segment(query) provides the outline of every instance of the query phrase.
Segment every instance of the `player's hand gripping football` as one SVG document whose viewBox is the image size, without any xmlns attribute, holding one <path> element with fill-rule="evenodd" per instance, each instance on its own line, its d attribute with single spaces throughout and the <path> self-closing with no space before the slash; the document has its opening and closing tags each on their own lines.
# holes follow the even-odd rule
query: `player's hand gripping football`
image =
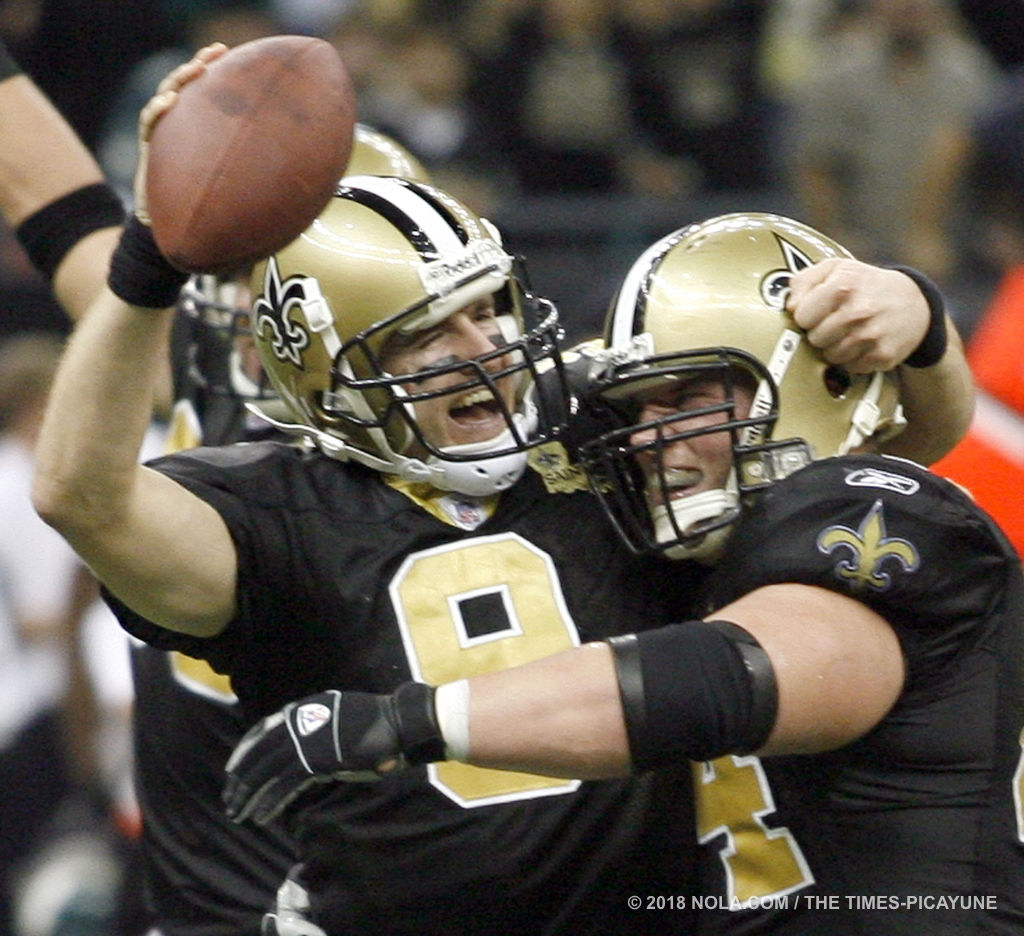
<svg viewBox="0 0 1024 936">
<path fill-rule="evenodd" d="M 156 122 L 173 106 L 182 87 L 202 74 L 208 64 L 214 61 L 228 51 L 228 46 L 218 42 L 202 48 L 187 62 L 179 66 L 162 79 L 154 94 L 141 111 L 138 126 L 138 161 L 133 183 L 133 212 L 147 227 L 150 223 L 146 186 L 148 163 L 149 140 Z"/>
<path fill-rule="evenodd" d="M 393 774 L 411 765 L 444 759 L 444 744 L 434 711 L 434 688 L 413 682 L 403 684 L 391 695 L 329 690 L 295 701 L 257 723 L 237 745 L 226 766 L 228 778 L 223 797 L 228 815 L 235 823 L 250 819 L 262 825 L 277 817 L 296 797 L 315 784 L 336 781 L 369 781 Z"/>
</svg>

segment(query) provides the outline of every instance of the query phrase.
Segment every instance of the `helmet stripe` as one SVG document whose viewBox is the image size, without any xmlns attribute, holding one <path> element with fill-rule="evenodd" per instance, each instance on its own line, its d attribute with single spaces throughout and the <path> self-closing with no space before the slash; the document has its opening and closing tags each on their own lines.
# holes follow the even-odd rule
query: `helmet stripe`
<svg viewBox="0 0 1024 936">
<path fill-rule="evenodd" d="M 667 235 L 649 247 L 630 268 L 616 297 L 610 332 L 606 337 L 609 347 L 629 346 L 634 335 L 641 334 L 645 329 L 645 316 L 646 302 L 651 280 L 668 251 L 677 243 L 689 228 L 684 228 Z"/>
<path fill-rule="evenodd" d="M 336 194 L 363 205 L 388 220 L 408 241 L 413 248 L 425 259 L 435 259 L 447 252 L 462 249 L 461 227 L 455 224 L 447 214 L 441 212 L 417 191 L 394 178 L 361 176 L 346 179 Z"/>
<path fill-rule="evenodd" d="M 451 211 L 447 205 L 429 189 L 413 180 L 402 179 L 398 180 L 401 185 L 414 191 L 434 208 L 438 213 L 444 217 L 451 228 L 456 232 L 463 244 L 467 244 L 470 238 L 469 233 L 455 215 Z"/>
</svg>

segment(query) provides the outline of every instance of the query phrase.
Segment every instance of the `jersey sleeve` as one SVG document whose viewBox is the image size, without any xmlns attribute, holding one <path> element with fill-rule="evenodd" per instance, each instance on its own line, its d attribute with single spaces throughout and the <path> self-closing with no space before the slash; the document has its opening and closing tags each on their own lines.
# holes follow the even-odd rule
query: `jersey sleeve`
<svg viewBox="0 0 1024 936">
<path fill-rule="evenodd" d="M 148 465 L 168 476 L 214 507 L 226 523 L 238 554 L 237 612 L 234 620 L 217 637 L 201 638 L 172 631 L 144 619 L 104 588 L 104 597 L 127 632 L 158 649 L 175 650 L 207 661 L 220 673 L 235 672 L 247 657 L 246 648 L 267 635 L 253 633 L 253 620 L 265 621 L 264 630 L 269 630 L 277 617 L 269 606 L 256 609 L 268 594 L 286 601 L 291 569 L 265 564 L 263 556 L 289 554 L 282 540 L 287 539 L 287 527 L 275 521 L 281 504 L 287 503 L 286 472 L 282 472 L 277 443 L 194 449 L 153 460 Z"/>
<path fill-rule="evenodd" d="M 736 530 L 725 560 L 717 569 L 711 586 L 715 608 L 766 584 L 797 582 L 829 589 L 860 600 L 886 618 L 899 637 L 907 660 L 908 678 L 919 682 L 942 678 L 944 667 L 967 646 L 985 638 L 989 610 L 1002 601 L 1014 557 L 987 517 L 962 490 L 911 462 L 873 456 L 853 456 L 819 461 L 766 491 Z M 1004 575 L 990 574 L 993 566 L 1006 570 Z"/>
</svg>

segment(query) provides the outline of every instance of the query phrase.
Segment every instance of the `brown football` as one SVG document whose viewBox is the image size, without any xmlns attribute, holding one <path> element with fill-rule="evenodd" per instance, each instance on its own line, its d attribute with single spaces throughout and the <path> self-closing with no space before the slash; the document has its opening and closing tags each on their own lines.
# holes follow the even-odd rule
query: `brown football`
<svg viewBox="0 0 1024 936">
<path fill-rule="evenodd" d="M 350 77 L 334 45 L 317 37 L 277 35 L 238 45 L 207 66 L 206 71 L 181 89 L 177 102 L 157 121 L 151 133 L 147 169 L 147 205 L 157 245 L 172 264 L 189 272 L 220 272 L 239 269 L 280 249 L 304 231 L 327 204 L 349 161 L 356 119 L 356 97 Z"/>
</svg>

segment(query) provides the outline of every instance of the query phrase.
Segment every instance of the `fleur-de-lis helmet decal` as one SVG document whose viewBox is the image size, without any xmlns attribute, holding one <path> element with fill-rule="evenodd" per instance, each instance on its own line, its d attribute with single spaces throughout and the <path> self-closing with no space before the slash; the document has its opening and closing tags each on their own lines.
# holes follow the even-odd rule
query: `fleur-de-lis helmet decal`
<svg viewBox="0 0 1024 936">
<path fill-rule="evenodd" d="M 307 287 L 308 277 L 293 277 L 282 283 L 276 258 L 271 257 L 267 264 L 263 290 L 256 298 L 253 305 L 253 332 L 265 345 L 277 361 L 287 362 L 304 371 L 302 353 L 310 344 L 309 333 L 305 325 L 293 318 L 291 312 L 300 310 L 303 302 L 307 299 Z"/>
</svg>

